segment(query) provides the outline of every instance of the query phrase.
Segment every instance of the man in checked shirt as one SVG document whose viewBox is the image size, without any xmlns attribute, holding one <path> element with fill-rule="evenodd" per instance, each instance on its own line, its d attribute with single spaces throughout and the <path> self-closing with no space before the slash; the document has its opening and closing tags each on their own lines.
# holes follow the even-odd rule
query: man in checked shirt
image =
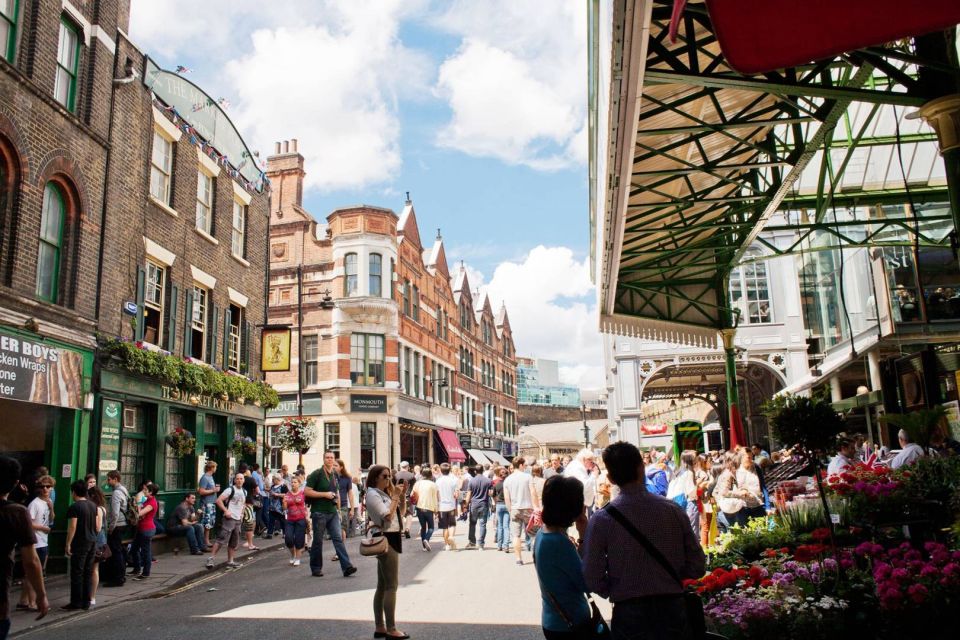
<svg viewBox="0 0 960 640">
<path fill-rule="evenodd" d="M 589 590 L 609 599 L 614 604 L 611 628 L 613 639 L 680 640 L 693 637 L 682 597 L 683 586 L 605 509 L 599 509 L 589 521 L 584 543 L 581 547 L 584 578 Z M 620 488 L 619 494 L 611 503 L 665 558 L 681 580 L 701 578 L 705 571 L 705 557 L 684 510 L 676 503 L 646 490 L 642 453 L 631 443 L 617 442 L 606 448 L 603 457 L 609 480 Z"/>
</svg>

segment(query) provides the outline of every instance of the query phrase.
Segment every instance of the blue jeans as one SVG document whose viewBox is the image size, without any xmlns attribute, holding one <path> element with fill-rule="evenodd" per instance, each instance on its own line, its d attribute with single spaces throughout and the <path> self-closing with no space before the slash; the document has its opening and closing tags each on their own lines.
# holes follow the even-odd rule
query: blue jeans
<svg viewBox="0 0 960 640">
<path fill-rule="evenodd" d="M 477 505 L 471 503 L 469 514 L 468 539 L 470 544 L 477 544 L 477 538 L 475 534 L 476 525 L 479 521 L 479 544 L 483 545 L 485 540 L 487 519 L 489 515 L 489 508 L 487 504 L 481 504 Z"/>
<path fill-rule="evenodd" d="M 312 574 L 321 572 L 323 563 L 322 550 L 324 531 L 329 535 L 343 572 L 352 567 L 344 542 L 343 544 L 339 512 L 330 513 L 316 512 L 311 514 L 313 533 L 313 538 L 310 553 L 310 566 Z"/>
<path fill-rule="evenodd" d="M 179 525 L 172 527 L 168 530 L 168 535 L 173 536 L 185 536 L 191 552 L 200 551 L 203 546 L 203 528 L 200 523 L 188 525 Z"/>
<path fill-rule="evenodd" d="M 431 539 L 435 528 L 434 521 L 434 512 L 422 509 L 417 509 L 417 517 L 420 524 L 420 536 L 422 541 L 427 542 Z"/>
<path fill-rule="evenodd" d="M 284 525 L 285 531 L 285 537 L 284 535 L 285 544 L 288 548 L 303 549 L 305 545 L 306 519 L 291 521 L 286 521 Z"/>
<path fill-rule="evenodd" d="M 506 503 L 496 503 L 496 535 L 495 539 L 498 549 L 507 548 L 511 548 L 511 542 L 509 526 L 510 524 L 510 513 L 505 504 Z"/>
<path fill-rule="evenodd" d="M 136 535 L 131 546 L 131 562 L 136 572 L 141 572 L 143 576 L 149 576 L 152 565 L 152 539 L 156 533 L 156 529 L 144 531 L 137 531 Z"/>
<path fill-rule="evenodd" d="M 285 517 L 283 513 L 271 511 L 269 514 L 267 535 L 273 536 L 274 531 L 285 531 Z"/>
</svg>

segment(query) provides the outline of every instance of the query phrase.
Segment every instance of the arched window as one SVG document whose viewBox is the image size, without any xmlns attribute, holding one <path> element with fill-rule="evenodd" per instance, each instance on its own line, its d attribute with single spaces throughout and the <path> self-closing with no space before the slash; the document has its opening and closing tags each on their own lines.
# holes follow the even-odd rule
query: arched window
<svg viewBox="0 0 960 640">
<path fill-rule="evenodd" d="M 48 182 L 44 188 L 39 243 L 36 295 L 43 300 L 55 303 L 58 301 L 60 268 L 62 255 L 66 209 L 66 201 L 60 187 L 52 182 Z"/>
<path fill-rule="evenodd" d="M 735 308 L 740 310 L 740 322 L 746 324 L 761 324 L 774 322 L 772 303 L 770 293 L 767 263 L 761 260 L 757 260 L 737 267 L 731 271 L 729 288 L 731 305 Z M 745 257 L 755 260 L 763 255 L 758 250 L 749 250 Z"/>
<path fill-rule="evenodd" d="M 369 296 L 378 297 L 382 296 L 382 256 L 372 252 L 369 257 Z"/>
<path fill-rule="evenodd" d="M 345 278 L 344 295 L 348 297 L 358 294 L 358 265 L 356 253 L 349 253 L 345 255 Z"/>
</svg>

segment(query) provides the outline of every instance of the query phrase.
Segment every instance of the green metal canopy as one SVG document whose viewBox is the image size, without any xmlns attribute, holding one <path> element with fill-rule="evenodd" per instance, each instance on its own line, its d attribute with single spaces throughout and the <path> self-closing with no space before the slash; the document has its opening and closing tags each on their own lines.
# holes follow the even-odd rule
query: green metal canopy
<svg viewBox="0 0 960 640">
<path fill-rule="evenodd" d="M 740 75 L 726 65 L 703 5 L 687 5 L 675 44 L 667 37 L 673 0 L 614 0 L 608 139 L 605 175 L 599 175 L 606 193 L 598 258 L 601 301 L 601 331 L 700 346 L 716 346 L 717 330 L 736 325 L 736 314 L 726 302 L 727 278 L 772 218 L 801 235 L 825 230 L 841 244 L 948 243 L 947 233 L 930 233 L 930 223 L 952 220 L 948 205 L 928 207 L 929 216 L 918 223 L 921 207 L 893 205 L 947 202 L 947 183 L 932 131 L 918 120 L 904 120 L 904 116 L 937 95 L 937 87 L 924 74 L 956 74 L 956 68 L 909 42 L 872 47 L 803 66 L 755 76 Z M 784 249 L 768 247 L 770 253 L 782 254 Z M 787 23 L 770 27 L 789 30 Z"/>
</svg>

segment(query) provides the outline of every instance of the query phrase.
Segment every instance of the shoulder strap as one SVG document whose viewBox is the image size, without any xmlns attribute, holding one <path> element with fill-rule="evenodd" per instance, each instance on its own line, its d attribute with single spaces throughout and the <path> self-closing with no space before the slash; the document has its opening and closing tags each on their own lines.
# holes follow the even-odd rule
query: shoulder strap
<svg viewBox="0 0 960 640">
<path fill-rule="evenodd" d="M 682 587 L 683 583 L 678 574 L 674 568 L 663 555 L 633 524 L 628 521 L 624 514 L 611 504 L 609 504 L 602 508 L 631 534 L 646 550 L 667 572 Z"/>
</svg>

